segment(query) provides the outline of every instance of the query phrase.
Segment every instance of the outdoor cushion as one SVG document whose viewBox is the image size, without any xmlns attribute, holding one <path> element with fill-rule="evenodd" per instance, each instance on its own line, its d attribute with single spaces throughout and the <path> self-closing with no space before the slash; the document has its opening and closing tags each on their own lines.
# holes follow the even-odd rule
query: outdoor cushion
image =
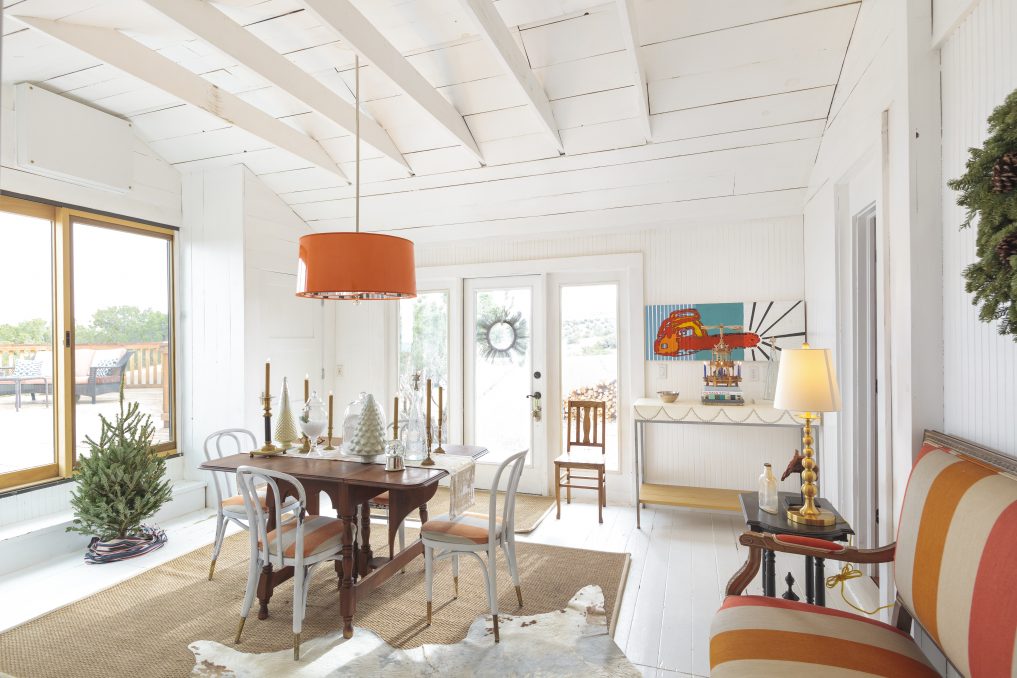
<svg viewBox="0 0 1017 678">
<path fill-rule="evenodd" d="M 935 678 L 940 675 L 933 669 L 911 637 L 892 626 L 854 614 L 810 604 L 760 596 L 728 596 L 712 621 L 710 649 L 711 677 L 716 678 L 742 677 L 775 678 L 830 676 L 882 676 Z"/>
<path fill-rule="evenodd" d="M 307 515 L 304 519 L 304 543 L 303 554 L 304 558 L 324 552 L 335 550 L 340 545 L 343 522 L 337 518 Z M 287 558 L 295 558 L 297 519 L 293 518 L 281 524 L 283 547 L 283 556 Z M 276 537 L 276 529 L 267 533 L 270 555 L 277 555 L 278 541 Z M 263 547 L 259 540 L 259 548 Z"/>
<path fill-rule="evenodd" d="M 223 500 L 221 504 L 224 511 L 232 513 L 246 515 L 246 508 L 243 500 L 243 496 L 238 494 Z M 262 509 L 267 510 L 267 486 L 263 485 L 257 489 L 257 493 Z M 290 496 L 283 501 L 284 508 L 298 502 L 297 498 Z"/>
<path fill-rule="evenodd" d="M 96 350 L 89 348 L 75 348 L 75 362 L 74 367 L 75 371 L 76 383 L 83 383 L 77 381 L 77 378 L 85 377 L 87 382 L 90 372 L 92 361 Z"/>
<path fill-rule="evenodd" d="M 428 521 L 421 526 L 421 537 L 428 540 L 463 544 L 480 544 L 488 542 L 489 517 L 485 514 L 467 512 L 450 520 L 447 514 Z M 502 529 L 501 520 L 497 519 L 495 532 L 499 535 Z"/>
<path fill-rule="evenodd" d="M 13 372 L 13 376 L 22 378 L 29 377 L 36 377 L 41 376 L 41 366 L 40 362 L 34 359 L 24 358 L 18 358 L 15 363 Z"/>
</svg>

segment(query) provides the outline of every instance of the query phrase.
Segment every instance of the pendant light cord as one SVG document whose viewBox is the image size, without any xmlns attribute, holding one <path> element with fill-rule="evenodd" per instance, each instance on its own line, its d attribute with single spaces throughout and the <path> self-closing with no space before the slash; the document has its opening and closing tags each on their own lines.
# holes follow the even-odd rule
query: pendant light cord
<svg viewBox="0 0 1017 678">
<path fill-rule="evenodd" d="M 356 232 L 360 233 L 360 126 L 360 83 L 359 60 L 359 54 L 355 54 L 355 102 L 356 110 L 355 115 L 356 157 L 355 180 L 356 184 L 355 191 L 355 224 Z"/>
</svg>

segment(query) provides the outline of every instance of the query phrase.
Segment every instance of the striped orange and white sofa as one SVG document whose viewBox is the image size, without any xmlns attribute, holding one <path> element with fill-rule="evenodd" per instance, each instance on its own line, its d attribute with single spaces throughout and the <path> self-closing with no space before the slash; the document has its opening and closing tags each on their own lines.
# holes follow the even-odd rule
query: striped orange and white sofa
<svg viewBox="0 0 1017 678">
<path fill-rule="evenodd" d="M 939 676 L 910 637 L 911 621 L 916 619 L 954 667 L 969 678 L 1017 677 L 1017 461 L 990 450 L 937 432 L 927 431 L 908 483 L 898 527 L 897 543 L 877 549 L 857 549 L 819 540 L 777 539 L 770 534 L 744 533 L 739 541 L 749 547 L 749 559 L 728 584 L 728 597 L 712 621 L 710 652 L 712 677 L 820 676 Z M 854 563 L 893 562 L 897 597 L 893 625 L 855 614 L 775 598 L 741 595 L 758 571 L 763 549 Z"/>
</svg>

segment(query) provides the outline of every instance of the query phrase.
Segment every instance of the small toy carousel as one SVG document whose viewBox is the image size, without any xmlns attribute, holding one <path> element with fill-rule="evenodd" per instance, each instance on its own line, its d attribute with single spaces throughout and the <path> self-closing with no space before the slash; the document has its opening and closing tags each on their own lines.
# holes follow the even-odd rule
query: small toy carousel
<svg viewBox="0 0 1017 678">
<path fill-rule="evenodd" d="M 740 362 L 732 360 L 732 350 L 724 340 L 725 325 L 719 325 L 719 338 L 711 350 L 711 360 L 704 363 L 702 403 L 706 405 L 743 405 L 745 401 L 741 385 L 742 378 Z M 729 329 L 741 329 L 736 326 Z"/>
</svg>

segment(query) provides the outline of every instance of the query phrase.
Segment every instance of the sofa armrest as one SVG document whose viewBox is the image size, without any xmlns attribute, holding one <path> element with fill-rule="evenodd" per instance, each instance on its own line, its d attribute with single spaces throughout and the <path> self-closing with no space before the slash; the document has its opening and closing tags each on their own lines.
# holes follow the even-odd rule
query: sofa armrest
<svg viewBox="0 0 1017 678">
<path fill-rule="evenodd" d="M 768 533 L 759 533 L 746 531 L 739 538 L 739 543 L 749 547 L 748 557 L 744 565 L 729 581 L 726 591 L 726 595 L 741 595 L 757 574 L 760 566 L 763 550 L 800 555 L 853 563 L 882 563 L 894 561 L 895 543 L 875 549 L 861 549 L 826 540 L 794 535 L 776 535 Z"/>
</svg>

